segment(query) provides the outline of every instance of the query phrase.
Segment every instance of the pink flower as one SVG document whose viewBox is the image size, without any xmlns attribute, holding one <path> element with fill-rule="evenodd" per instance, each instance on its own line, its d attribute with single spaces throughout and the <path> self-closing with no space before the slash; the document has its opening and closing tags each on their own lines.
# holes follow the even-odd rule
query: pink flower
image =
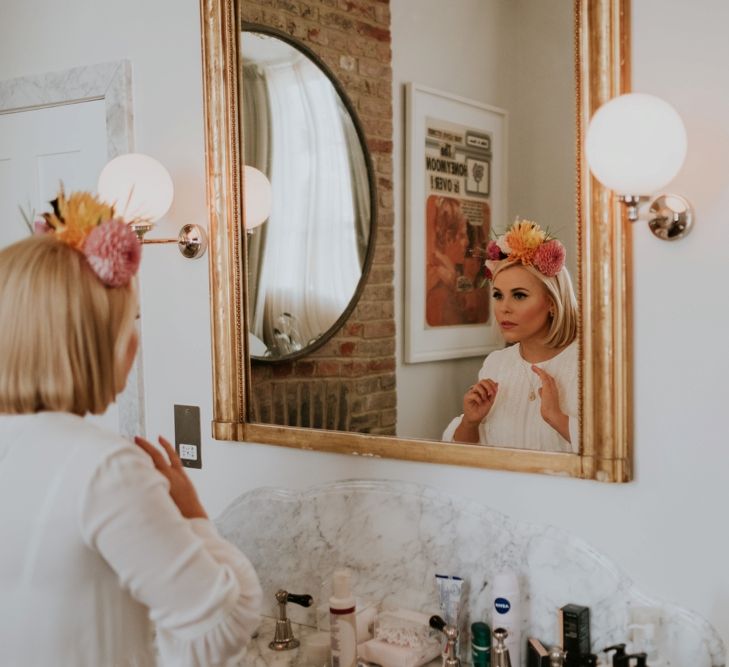
<svg viewBox="0 0 729 667">
<path fill-rule="evenodd" d="M 497 260 L 501 259 L 501 250 L 498 245 L 496 241 L 490 240 L 486 247 L 486 255 L 487 259 L 492 260 Z"/>
<path fill-rule="evenodd" d="M 138 269 L 141 257 L 141 245 L 134 232 L 120 219 L 113 219 L 100 224 L 90 232 L 83 246 L 83 252 L 87 259 L 88 263 L 103 283 L 111 287 L 117 287 L 127 285 Z"/>
<path fill-rule="evenodd" d="M 531 263 L 544 275 L 550 277 L 557 275 L 564 265 L 565 258 L 566 254 L 565 249 L 561 242 L 555 239 L 552 239 L 541 244 L 536 250 Z"/>
</svg>

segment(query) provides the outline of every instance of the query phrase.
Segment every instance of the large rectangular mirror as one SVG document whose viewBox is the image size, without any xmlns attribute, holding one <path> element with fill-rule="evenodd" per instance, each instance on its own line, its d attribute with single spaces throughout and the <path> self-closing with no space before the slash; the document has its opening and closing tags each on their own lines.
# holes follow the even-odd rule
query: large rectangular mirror
<svg viewBox="0 0 729 667">
<path fill-rule="evenodd" d="M 546 13 L 542 2 L 492 3 L 502 48 L 516 57 L 502 60 L 492 83 L 501 108 L 483 105 L 509 120 L 502 127 L 483 130 L 467 109 L 480 103 L 453 97 L 465 110 L 462 124 L 446 116 L 438 91 L 410 85 L 408 123 L 418 94 L 422 106 L 421 150 L 462 165 L 466 196 L 430 192 L 420 209 L 408 206 L 408 233 L 422 229 L 422 270 L 412 271 L 393 258 L 391 118 L 382 120 L 390 101 L 389 24 L 382 26 L 383 13 L 348 17 L 345 10 L 307 14 L 309 21 L 337 19 L 342 41 L 317 51 L 316 31 L 279 23 L 254 2 L 239 6 L 231 0 L 201 0 L 210 212 L 214 382 L 214 437 L 355 454 L 565 475 L 610 481 L 631 479 L 629 230 L 612 195 L 589 177 L 583 158 L 583 131 L 599 104 L 628 89 L 627 0 L 578 0 Z M 488 238 L 502 232 L 516 214 L 539 222 L 563 243 L 577 295 L 576 333 L 564 336 L 546 357 L 530 357 L 529 338 L 516 336 L 521 316 L 507 302 L 540 289 L 521 268 L 512 267 L 487 280 L 485 265 Z M 424 326 L 458 337 L 460 331 L 489 336 L 491 354 L 435 362 L 450 382 L 418 401 L 407 400 L 419 375 L 403 367 L 395 380 L 395 340 L 401 346 L 404 317 L 394 320 L 392 269 L 409 270 L 408 296 L 418 291 L 428 310 Z M 243 233 L 243 164 L 259 168 L 272 182 L 273 207 L 267 224 Z M 531 365 L 553 376 L 564 422 L 559 427 L 545 418 L 544 379 Z M 491 416 L 467 434 L 468 391 L 492 401 Z M 517 359 L 509 380 L 488 385 L 505 363 Z M 490 198 L 481 187 L 483 177 L 504 196 Z M 347 29 L 361 41 L 347 44 Z M 414 155 L 419 141 L 410 139 L 408 149 Z M 518 406 L 502 407 L 523 393 Z M 530 49 L 513 49 L 522 40 Z M 481 165 L 470 175 L 467 164 Z M 499 173 L 509 187 L 500 188 Z"/>
</svg>

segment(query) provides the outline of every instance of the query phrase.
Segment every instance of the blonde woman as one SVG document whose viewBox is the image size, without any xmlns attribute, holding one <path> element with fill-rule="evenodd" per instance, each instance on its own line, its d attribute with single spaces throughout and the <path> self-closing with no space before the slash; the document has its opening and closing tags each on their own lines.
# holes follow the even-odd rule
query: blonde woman
<svg viewBox="0 0 729 667">
<path fill-rule="evenodd" d="M 140 246 L 130 229 L 94 198 L 82 193 L 59 198 L 38 235 L 0 250 L 0 571 L 0 665 L 156 666 L 156 650 L 163 665 L 221 665 L 233 663 L 258 625 L 261 590 L 256 574 L 246 557 L 217 534 L 170 444 L 160 437 L 161 449 L 138 437 L 137 446 L 82 419 L 86 413 L 102 413 L 124 386 L 137 349 L 136 319 L 138 307 L 133 281 L 139 262 Z M 158 649 L 152 645 L 153 623 Z"/>
<path fill-rule="evenodd" d="M 444 433 L 443 440 L 559 452 L 575 452 L 579 450 L 577 381 L 578 377 L 577 322 L 577 305 L 570 277 L 564 265 L 565 252 L 561 242 L 549 237 L 536 223 L 518 220 L 504 235 L 488 244 L 486 264 L 491 275 L 494 317 L 508 346 L 488 355 L 479 373 L 477 382 L 468 389 L 463 400 L 463 414 L 452 421 Z"/>
</svg>

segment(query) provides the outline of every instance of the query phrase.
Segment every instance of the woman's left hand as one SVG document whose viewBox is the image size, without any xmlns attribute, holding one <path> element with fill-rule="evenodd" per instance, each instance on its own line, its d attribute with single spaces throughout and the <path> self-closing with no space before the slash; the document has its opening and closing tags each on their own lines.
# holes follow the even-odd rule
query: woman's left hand
<svg viewBox="0 0 729 667">
<path fill-rule="evenodd" d="M 560 409 L 559 394 L 559 390 L 555 378 L 536 365 L 532 365 L 531 370 L 542 380 L 542 385 L 539 389 L 541 415 L 545 422 L 560 433 L 565 440 L 570 441 L 569 430 L 569 421 L 568 416 Z"/>
<path fill-rule="evenodd" d="M 195 488 L 185 471 L 180 459 L 171 443 L 161 436 L 157 439 L 165 454 L 150 442 L 138 436 L 134 438 L 135 444 L 148 454 L 157 470 L 168 479 L 170 486 L 169 492 L 172 499 L 184 517 L 189 519 L 194 518 L 207 518 L 207 514 L 199 499 Z"/>
</svg>

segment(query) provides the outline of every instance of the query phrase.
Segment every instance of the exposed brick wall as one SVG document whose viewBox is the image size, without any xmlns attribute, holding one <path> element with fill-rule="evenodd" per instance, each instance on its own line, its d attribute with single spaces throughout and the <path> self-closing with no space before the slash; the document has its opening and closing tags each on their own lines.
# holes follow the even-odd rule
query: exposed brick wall
<svg viewBox="0 0 729 667">
<path fill-rule="evenodd" d="M 241 0 L 242 20 L 274 27 L 302 41 L 323 60 L 336 76 L 354 105 L 364 129 L 375 172 L 378 206 L 377 232 L 374 259 L 366 284 L 355 309 L 341 330 L 320 349 L 295 362 L 273 365 L 253 363 L 252 416 L 255 421 L 288 425 L 299 425 L 390 435 L 395 433 L 396 413 L 395 362 L 393 197 L 391 36 L 389 0 Z"/>
</svg>

